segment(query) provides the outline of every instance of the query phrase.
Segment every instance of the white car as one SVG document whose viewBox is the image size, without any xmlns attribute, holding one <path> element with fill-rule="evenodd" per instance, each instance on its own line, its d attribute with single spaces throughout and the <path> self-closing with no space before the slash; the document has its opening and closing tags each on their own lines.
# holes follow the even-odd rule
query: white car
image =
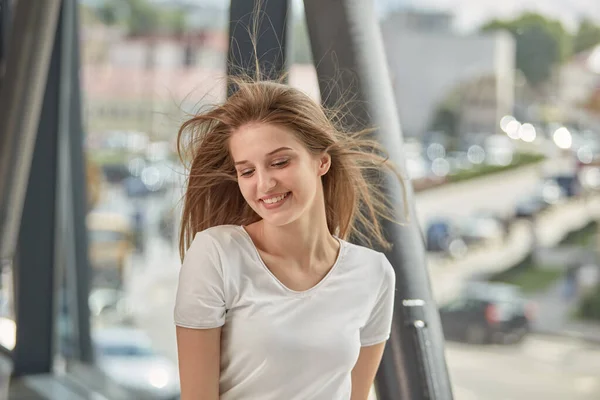
<svg viewBox="0 0 600 400">
<path fill-rule="evenodd" d="M 177 366 L 170 360 L 156 353 L 151 346 L 151 341 L 145 332 L 135 328 L 125 327 L 98 329 L 93 332 L 93 340 L 96 353 L 96 362 L 98 367 L 109 377 L 118 384 L 131 391 L 136 393 L 136 398 L 170 400 L 180 399 L 180 386 Z"/>
</svg>

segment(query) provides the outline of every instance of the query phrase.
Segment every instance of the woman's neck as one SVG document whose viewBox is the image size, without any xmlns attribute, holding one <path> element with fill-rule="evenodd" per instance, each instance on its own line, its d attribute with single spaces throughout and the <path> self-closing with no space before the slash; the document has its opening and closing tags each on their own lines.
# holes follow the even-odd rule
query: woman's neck
<svg viewBox="0 0 600 400">
<path fill-rule="evenodd" d="M 323 202 L 315 199 L 315 206 L 299 219 L 284 226 L 273 226 L 263 220 L 256 223 L 251 229 L 260 248 L 268 253 L 277 257 L 289 260 L 302 269 L 311 270 L 324 264 L 331 264 L 336 257 L 339 250 L 339 242 L 330 233 L 327 224 L 325 209 Z"/>
</svg>

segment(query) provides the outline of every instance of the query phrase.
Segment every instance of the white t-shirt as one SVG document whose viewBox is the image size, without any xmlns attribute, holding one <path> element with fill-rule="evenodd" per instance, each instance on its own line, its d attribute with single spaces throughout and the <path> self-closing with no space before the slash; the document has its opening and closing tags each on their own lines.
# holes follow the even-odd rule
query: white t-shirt
<svg viewBox="0 0 600 400">
<path fill-rule="evenodd" d="M 395 274 L 393 268 L 382 253 L 341 240 L 338 258 L 328 274 L 317 285 L 306 291 L 294 291 L 283 285 L 267 268 L 247 232 L 242 226 L 226 225 L 211 228 L 197 233 L 185 257 L 180 273 L 174 313 L 175 324 L 183 327 L 203 329 L 222 326 L 221 343 L 220 400 L 349 400 L 351 393 L 351 372 L 357 360 L 361 346 L 368 346 L 386 341 L 390 335 L 395 289 Z"/>
</svg>

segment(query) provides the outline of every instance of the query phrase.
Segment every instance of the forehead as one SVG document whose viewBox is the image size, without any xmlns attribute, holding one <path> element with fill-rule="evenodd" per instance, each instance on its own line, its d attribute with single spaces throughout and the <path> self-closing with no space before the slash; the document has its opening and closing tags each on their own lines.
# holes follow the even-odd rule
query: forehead
<svg viewBox="0 0 600 400">
<path fill-rule="evenodd" d="M 243 126 L 232 134 L 229 141 L 230 152 L 234 160 L 244 159 L 264 155 L 277 148 L 282 147 L 288 147 L 298 151 L 302 146 L 293 133 L 288 129 L 279 126 L 267 124 L 260 124 L 256 123 Z"/>
</svg>

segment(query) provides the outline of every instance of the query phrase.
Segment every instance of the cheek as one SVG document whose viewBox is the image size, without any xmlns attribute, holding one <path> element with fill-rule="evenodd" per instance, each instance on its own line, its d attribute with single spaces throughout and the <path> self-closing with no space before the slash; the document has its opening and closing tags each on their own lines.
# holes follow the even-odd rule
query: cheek
<svg viewBox="0 0 600 400">
<path fill-rule="evenodd" d="M 293 189 L 301 192 L 303 196 L 311 196 L 311 194 L 315 189 L 319 179 L 309 165 L 303 167 L 305 168 L 300 168 L 295 171 L 289 176 L 289 180 Z"/>
</svg>

